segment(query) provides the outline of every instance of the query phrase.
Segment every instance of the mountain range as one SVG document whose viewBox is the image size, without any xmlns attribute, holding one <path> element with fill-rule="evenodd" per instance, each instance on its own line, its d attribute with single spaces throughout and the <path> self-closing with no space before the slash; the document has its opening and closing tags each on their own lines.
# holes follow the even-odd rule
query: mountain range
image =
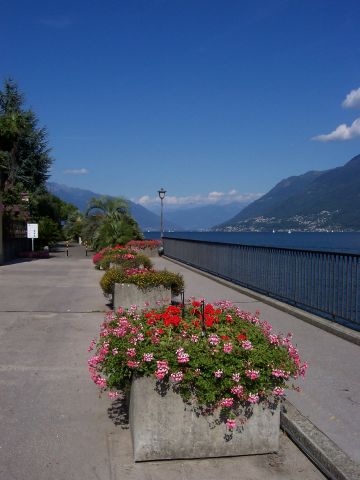
<svg viewBox="0 0 360 480">
<path fill-rule="evenodd" d="M 103 194 L 99 194 L 89 190 L 71 187 L 53 182 L 48 182 L 47 187 L 50 192 L 64 201 L 72 204 L 77 207 L 80 211 L 85 212 L 91 198 L 98 198 L 104 196 Z M 152 212 L 140 205 L 129 200 L 127 200 L 129 206 L 129 210 L 132 216 L 135 218 L 142 230 L 147 231 L 160 231 L 160 216 Z M 182 230 L 182 228 L 164 218 L 164 229 L 169 230 Z"/>
<path fill-rule="evenodd" d="M 324 171 L 310 171 L 302 175 L 290 177 L 281 181 L 266 194 L 246 207 L 240 212 L 229 220 L 214 227 L 213 230 L 222 231 L 265 231 L 278 230 L 321 231 L 356 231 L 360 230 L 360 155 L 357 155 L 343 166 Z"/>
<path fill-rule="evenodd" d="M 164 210 L 164 231 L 171 231 L 194 230 L 204 230 L 209 229 L 215 224 L 238 213 L 244 205 L 244 203 L 234 202 L 226 205 L 209 205 L 198 207 L 190 207 L 186 209 L 178 209 L 174 210 L 166 208 L 166 203 Z M 105 196 L 89 190 L 71 187 L 53 182 L 48 182 L 47 187 L 49 191 L 64 201 L 73 204 L 82 212 L 86 210 L 88 203 L 91 198 Z M 160 215 L 134 202 L 127 200 L 129 205 L 129 210 L 140 226 L 143 231 L 160 231 Z"/>
</svg>

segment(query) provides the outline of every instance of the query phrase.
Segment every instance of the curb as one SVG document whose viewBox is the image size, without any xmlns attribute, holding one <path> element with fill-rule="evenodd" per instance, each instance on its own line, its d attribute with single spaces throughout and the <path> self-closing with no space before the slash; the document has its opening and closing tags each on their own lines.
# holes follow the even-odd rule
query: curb
<svg viewBox="0 0 360 480">
<path fill-rule="evenodd" d="M 324 475 L 333 480 L 360 480 L 360 467 L 331 440 L 322 432 L 307 418 L 302 415 L 289 401 L 285 400 L 282 406 L 280 416 L 280 423 L 281 427 L 298 447 L 308 456 Z"/>
<path fill-rule="evenodd" d="M 227 287 L 271 306 L 302 320 L 327 332 L 335 335 L 355 344 L 360 345 L 360 332 L 356 331 L 344 326 L 331 321 L 332 320 L 327 320 L 305 311 L 249 289 L 238 285 L 197 268 L 164 255 L 164 258 L 172 262 L 188 269 Z"/>
</svg>

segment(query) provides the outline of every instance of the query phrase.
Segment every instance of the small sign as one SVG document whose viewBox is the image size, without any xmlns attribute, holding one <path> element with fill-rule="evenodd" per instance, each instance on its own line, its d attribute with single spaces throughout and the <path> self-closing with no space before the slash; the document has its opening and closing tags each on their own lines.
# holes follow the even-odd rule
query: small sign
<svg viewBox="0 0 360 480">
<path fill-rule="evenodd" d="M 27 238 L 38 238 L 38 224 L 27 224 Z"/>
</svg>

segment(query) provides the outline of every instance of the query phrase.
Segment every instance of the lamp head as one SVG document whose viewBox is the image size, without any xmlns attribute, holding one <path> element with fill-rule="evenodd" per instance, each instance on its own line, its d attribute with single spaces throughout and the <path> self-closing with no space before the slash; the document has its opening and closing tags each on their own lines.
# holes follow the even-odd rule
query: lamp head
<svg viewBox="0 0 360 480">
<path fill-rule="evenodd" d="M 161 189 L 158 191 L 159 197 L 162 201 L 165 198 L 166 192 L 162 186 Z"/>
</svg>

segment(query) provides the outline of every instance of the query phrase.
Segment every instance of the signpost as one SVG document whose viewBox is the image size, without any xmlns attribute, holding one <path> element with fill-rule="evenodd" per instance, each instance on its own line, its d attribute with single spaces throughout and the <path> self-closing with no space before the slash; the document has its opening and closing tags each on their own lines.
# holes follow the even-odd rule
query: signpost
<svg viewBox="0 0 360 480">
<path fill-rule="evenodd" d="M 32 253 L 34 250 L 34 238 L 38 238 L 38 224 L 27 224 L 27 238 L 31 238 L 32 242 Z"/>
</svg>

